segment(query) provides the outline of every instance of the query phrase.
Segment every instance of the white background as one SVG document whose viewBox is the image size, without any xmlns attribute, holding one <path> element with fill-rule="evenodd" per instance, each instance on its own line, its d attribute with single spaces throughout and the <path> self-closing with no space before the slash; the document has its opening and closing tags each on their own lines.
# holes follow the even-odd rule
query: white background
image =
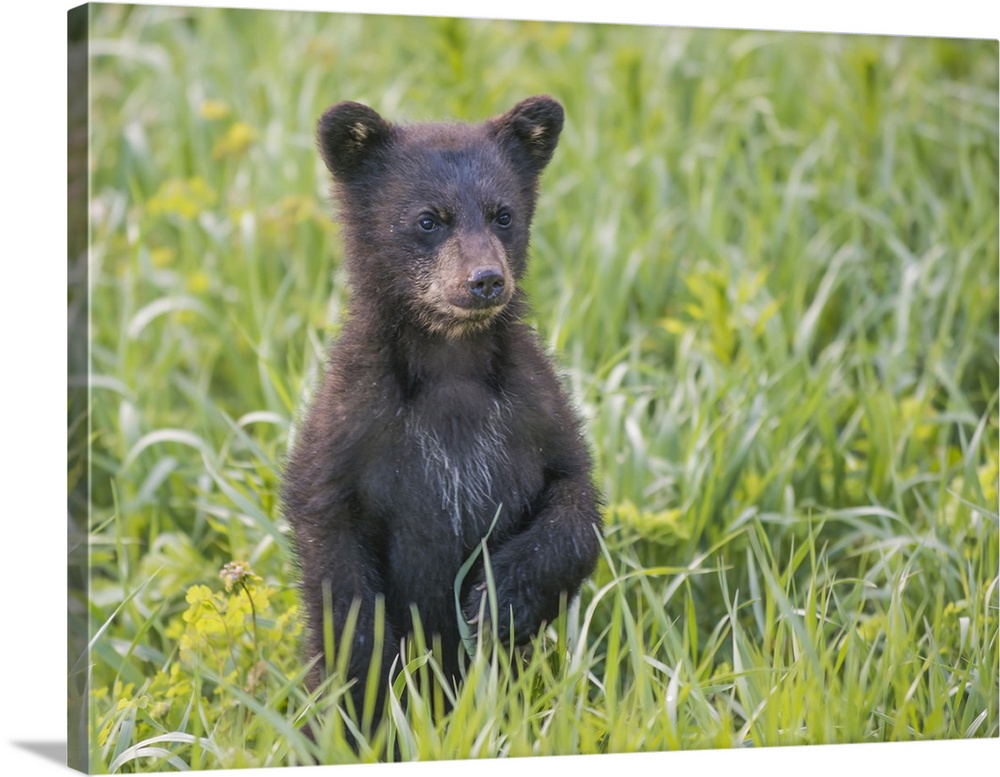
<svg viewBox="0 0 1000 777">
<path fill-rule="evenodd" d="M 66 733 L 65 713 L 66 305 L 66 57 L 66 12 L 74 4 L 52 0 L 17 0 L 5 3 L 0 23 L 0 134 L 0 423 L 0 570 L 2 574 L 0 617 L 0 765 L 5 776 L 64 773 Z M 943 0 L 934 3 L 843 0 L 833 3 L 701 0 L 678 7 L 644 0 L 617 0 L 613 3 L 576 2 L 567 7 L 545 0 L 486 3 L 479 0 L 401 3 L 375 0 L 366 4 L 312 0 L 220 3 L 203 0 L 188 4 L 290 9 L 618 22 L 691 26 L 906 34 L 911 35 L 998 38 L 998 2 Z M 731 772 L 778 775 L 800 770 L 812 775 L 893 774 L 917 775 L 972 771 L 1000 761 L 1000 739 L 987 741 L 848 746 L 637 755 L 505 761 L 349 768 L 351 774 L 457 775 L 475 768 L 477 776 L 509 774 L 511 768 L 537 775 L 552 771 L 626 769 L 638 773 Z M 331 773 L 335 766 L 296 769 L 295 774 Z M 213 774 L 274 775 L 275 770 L 243 770 Z"/>
</svg>

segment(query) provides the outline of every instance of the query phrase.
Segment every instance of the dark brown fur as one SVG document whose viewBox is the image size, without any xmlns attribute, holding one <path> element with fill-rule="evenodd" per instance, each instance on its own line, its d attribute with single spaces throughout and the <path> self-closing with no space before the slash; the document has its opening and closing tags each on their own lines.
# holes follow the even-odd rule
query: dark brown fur
<svg viewBox="0 0 1000 777">
<path fill-rule="evenodd" d="M 518 285 L 524 274 L 538 179 L 556 147 L 563 120 L 562 106 L 550 98 L 536 96 L 484 124 L 395 126 L 359 103 L 341 103 L 330 108 L 319 121 L 318 144 L 336 185 L 352 289 L 350 313 L 329 358 L 328 370 L 287 461 L 283 486 L 284 510 L 295 532 L 308 625 L 307 658 L 323 655 L 324 597 L 337 641 L 353 603 L 359 608 L 349 665 L 358 713 L 372 652 L 376 600 L 384 599 L 385 617 L 379 704 L 384 700 L 386 673 L 411 625 L 410 607 L 415 606 L 426 634 L 439 636 L 445 670 L 457 678 L 462 658 L 452 585 L 460 566 L 485 536 L 499 504 L 504 507 L 488 543 L 499 604 L 498 635 L 508 641 L 511 617 L 516 642 L 525 642 L 558 613 L 560 596 L 575 593 L 596 562 L 600 521 L 589 457 L 578 420 L 534 332 L 520 320 L 526 306 Z M 464 617 L 474 619 L 480 608 L 484 571 L 479 563 L 463 586 Z M 322 658 L 310 676 L 311 688 L 323 678 Z"/>
</svg>

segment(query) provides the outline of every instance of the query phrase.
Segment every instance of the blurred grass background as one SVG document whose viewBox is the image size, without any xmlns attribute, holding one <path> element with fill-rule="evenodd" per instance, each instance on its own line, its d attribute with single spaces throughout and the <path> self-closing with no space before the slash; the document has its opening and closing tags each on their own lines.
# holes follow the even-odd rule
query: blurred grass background
<svg viewBox="0 0 1000 777">
<path fill-rule="evenodd" d="M 998 46 L 984 41 L 91 5 L 91 65 L 92 565 L 91 767 L 99 771 L 282 765 L 319 760 L 434 758 L 998 736 Z M 419 694 L 421 661 L 412 662 L 411 704 L 378 731 L 364 730 L 358 757 L 345 746 L 335 723 L 314 746 L 297 729 L 337 699 L 311 704 L 300 689 L 294 562 L 276 496 L 281 464 L 298 410 L 314 385 L 347 296 L 325 170 L 314 147 L 314 123 L 325 107 L 344 98 L 366 102 L 394 121 L 481 120 L 536 92 L 554 94 L 566 106 L 567 127 L 542 183 L 528 284 L 536 327 L 551 346 L 586 417 L 607 507 L 606 555 L 573 615 L 552 626 L 516 677 L 486 648 L 446 716 Z M 217 572 L 230 559 L 246 560 L 259 576 L 252 614 L 238 589 L 227 596 Z M 217 632 L 202 615 L 224 614 L 233 630 Z"/>
</svg>

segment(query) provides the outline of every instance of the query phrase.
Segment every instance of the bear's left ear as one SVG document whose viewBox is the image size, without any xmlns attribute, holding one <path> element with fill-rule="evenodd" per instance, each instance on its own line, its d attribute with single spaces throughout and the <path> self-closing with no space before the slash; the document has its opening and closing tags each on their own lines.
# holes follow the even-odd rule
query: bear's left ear
<svg viewBox="0 0 1000 777">
<path fill-rule="evenodd" d="M 354 102 L 343 102 L 333 106 L 326 111 L 318 122 L 317 135 L 318 144 L 325 163 L 337 181 L 346 182 L 352 179 L 368 161 L 388 146 L 393 134 L 393 127 L 370 107 Z"/>
<path fill-rule="evenodd" d="M 489 124 L 498 141 L 510 151 L 518 161 L 522 162 L 532 175 L 538 175 L 549 162 L 555 150 L 564 120 L 564 112 L 560 103 L 549 96 L 535 96 L 519 103 L 506 113 L 491 120 Z"/>
</svg>

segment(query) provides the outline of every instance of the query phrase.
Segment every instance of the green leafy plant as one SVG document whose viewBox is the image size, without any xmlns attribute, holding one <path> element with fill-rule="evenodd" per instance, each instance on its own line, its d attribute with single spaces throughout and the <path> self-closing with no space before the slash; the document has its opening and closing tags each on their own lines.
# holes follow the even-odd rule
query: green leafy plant
<svg viewBox="0 0 1000 777">
<path fill-rule="evenodd" d="M 214 757 L 222 757 L 226 747 L 249 747 L 255 739 L 254 710 L 246 704 L 248 699 L 284 712 L 290 681 L 295 678 L 300 628 L 297 606 L 284 601 L 279 611 L 275 606 L 276 589 L 265 584 L 244 561 L 227 562 L 220 573 L 226 591 L 214 591 L 206 585 L 192 585 L 185 594 L 186 608 L 168 623 L 163 636 L 174 648 L 161 669 L 138 689 L 135 683 L 116 682 L 95 694 L 95 701 L 114 704 L 103 717 L 97 739 L 112 772 L 139 758 L 157 755 L 175 766 L 182 762 L 175 753 L 191 749 L 193 761 L 199 759 L 198 748 L 207 749 Z M 200 730 L 200 736 L 184 736 L 180 734 L 191 725 Z"/>
</svg>

